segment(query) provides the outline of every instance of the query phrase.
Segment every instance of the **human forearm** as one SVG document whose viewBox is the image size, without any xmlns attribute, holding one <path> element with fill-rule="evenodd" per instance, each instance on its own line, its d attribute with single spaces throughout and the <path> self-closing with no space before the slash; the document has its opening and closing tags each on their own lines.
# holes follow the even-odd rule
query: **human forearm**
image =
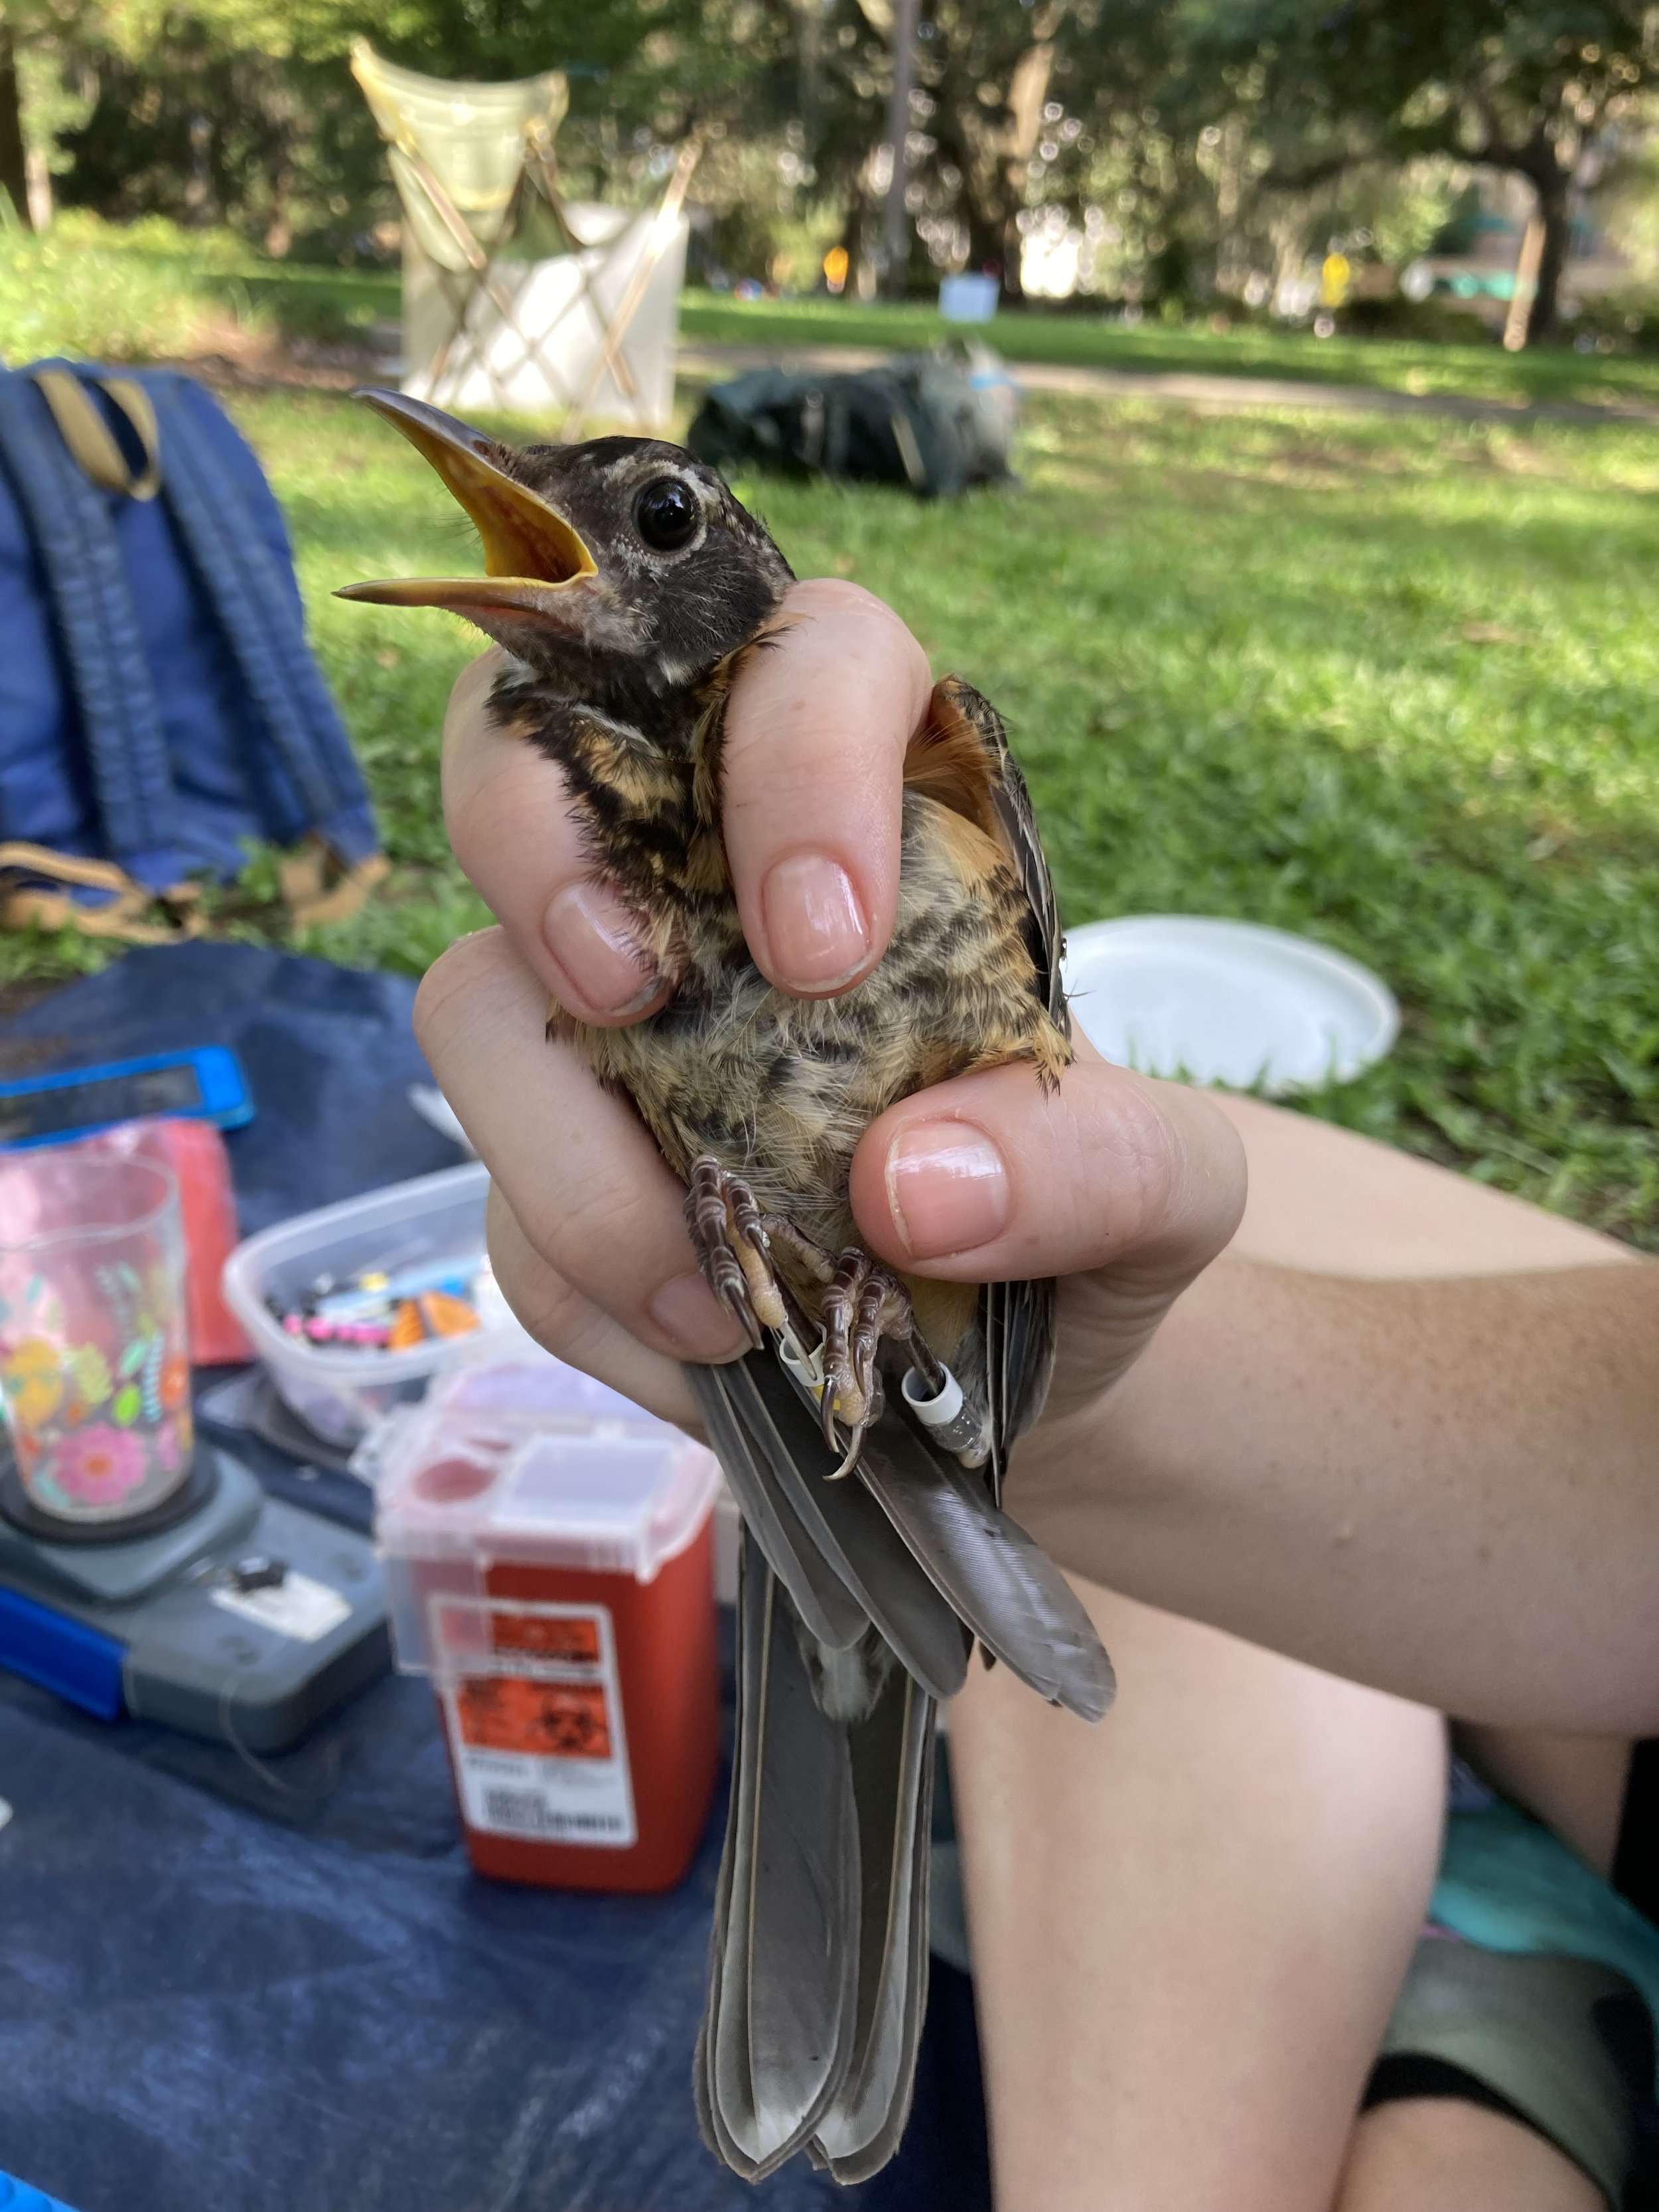
<svg viewBox="0 0 1659 2212">
<path fill-rule="evenodd" d="M 1034 1437 L 1016 1465 L 1011 1502 L 1042 1540 L 1080 1571 L 1146 1601 L 1201 1618 L 1333 1670 L 1483 1720 L 1570 1730 L 1652 1733 L 1659 1721 L 1659 1267 L 1607 1267 L 1425 1282 L 1358 1281 L 1226 1257 L 1178 1303 L 1148 1354 L 1104 1403 Z"/>
</svg>

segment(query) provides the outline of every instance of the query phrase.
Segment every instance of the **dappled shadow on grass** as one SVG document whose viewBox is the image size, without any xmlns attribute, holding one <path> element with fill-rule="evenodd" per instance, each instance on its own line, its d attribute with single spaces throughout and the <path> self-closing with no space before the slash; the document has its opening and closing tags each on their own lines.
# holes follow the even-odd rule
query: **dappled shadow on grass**
<svg viewBox="0 0 1659 2212">
<path fill-rule="evenodd" d="M 1399 476 L 1433 481 L 1449 489 L 1462 474 L 1522 475 L 1559 481 L 1579 492 L 1601 485 L 1620 491 L 1659 490 L 1659 442 L 1645 427 L 1462 422 L 1449 420 L 1322 416 L 1289 407 L 1220 415 L 1141 400 L 1100 401 L 1059 398 L 1030 407 L 1021 448 L 1040 472 L 1043 460 L 1060 456 L 1069 470 L 1087 472 L 1129 464 L 1198 470 L 1223 477 L 1264 475 L 1297 467 L 1331 475 L 1346 488 Z"/>
<path fill-rule="evenodd" d="M 1000 316 L 984 335 L 1012 361 L 1095 367 L 1144 374 L 1266 378 L 1376 387 L 1419 394 L 1477 394 L 1516 403 L 1565 398 L 1592 404 L 1659 398 L 1659 362 L 1647 356 L 1585 357 L 1564 348 L 1532 349 L 1510 356 L 1492 343 L 1338 337 L 1322 342 L 1304 332 L 1257 325 L 1227 330 L 1171 327 L 1150 320 L 1133 327 L 1107 316 L 1030 309 Z M 926 348 L 952 334 L 935 312 L 922 303 L 862 305 L 825 299 L 748 303 L 694 290 L 684 299 L 681 328 L 689 340 L 752 346 Z"/>
</svg>

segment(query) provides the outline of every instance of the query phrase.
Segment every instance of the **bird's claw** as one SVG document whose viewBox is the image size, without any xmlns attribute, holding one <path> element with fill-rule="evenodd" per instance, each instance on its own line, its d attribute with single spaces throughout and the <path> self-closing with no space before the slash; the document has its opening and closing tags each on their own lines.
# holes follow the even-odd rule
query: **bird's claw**
<svg viewBox="0 0 1659 2212">
<path fill-rule="evenodd" d="M 919 1329 L 908 1291 L 895 1274 L 855 1247 L 842 1254 L 819 1304 L 823 1334 L 822 1360 L 824 1384 L 821 1402 L 827 1442 L 836 1449 L 837 1422 L 848 1431 L 848 1441 L 836 1478 L 851 1472 L 858 1463 L 864 1431 L 883 1410 L 883 1384 L 876 1364 L 881 1340 L 889 1338 L 904 1347 L 929 1391 L 943 1388 L 947 1374 Z"/>
<path fill-rule="evenodd" d="M 708 1155 L 691 1167 L 685 1213 L 699 1267 L 717 1296 L 741 1322 L 756 1350 L 761 1348 L 767 1330 L 778 1335 L 784 1360 L 817 1401 L 826 1445 L 841 1458 L 830 1480 L 841 1479 L 857 1468 L 866 1431 L 883 1411 L 883 1383 L 876 1364 L 880 1344 L 887 1337 L 904 1346 L 929 1398 L 944 1390 L 950 1376 L 919 1329 L 908 1291 L 896 1275 L 854 1246 L 834 1257 L 781 1215 L 763 1214 L 750 1185 Z M 776 1267 L 774 1242 L 787 1250 L 805 1276 L 820 1285 L 817 1332 Z"/>
<path fill-rule="evenodd" d="M 687 1224 L 701 1270 L 717 1297 L 743 1325 L 755 1349 L 760 1349 L 766 1328 L 783 1332 L 791 1326 L 787 1296 L 774 1265 L 764 1220 L 750 1186 L 707 1155 L 693 1164 L 685 1207 Z"/>
</svg>

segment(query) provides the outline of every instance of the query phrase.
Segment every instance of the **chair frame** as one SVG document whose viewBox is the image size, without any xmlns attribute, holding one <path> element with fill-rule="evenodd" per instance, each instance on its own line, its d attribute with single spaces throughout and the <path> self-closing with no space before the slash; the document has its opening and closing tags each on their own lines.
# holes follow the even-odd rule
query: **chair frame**
<svg viewBox="0 0 1659 2212">
<path fill-rule="evenodd" d="M 481 295 L 488 298 L 562 411 L 557 434 L 565 442 L 576 439 L 608 373 L 629 402 L 637 402 L 638 386 L 623 348 L 653 274 L 672 242 L 702 146 L 695 135 L 681 143 L 642 254 L 617 308 L 607 317 L 594 290 L 594 271 L 583 261 L 586 248 L 571 222 L 557 165 L 553 131 L 544 115 L 532 116 L 523 126 L 522 162 L 501 224 L 489 248 L 481 242 L 408 128 L 388 136 L 371 100 L 380 132 L 467 264 L 454 271 L 434 259 L 432 264 L 450 315 L 450 325 L 425 376 L 428 392 L 435 390 L 446 375 L 475 364 L 485 375 L 503 412 L 514 412 L 499 368 L 481 341 L 473 311 Z M 533 339 L 522 327 L 512 294 L 494 265 L 521 228 L 526 194 L 533 188 L 550 210 L 565 252 L 575 257 L 581 282 L 548 331 Z M 584 304 L 591 310 L 599 333 L 599 350 L 578 388 L 556 369 L 542 346 L 571 313 Z M 402 173 L 397 174 L 401 197 L 406 189 Z M 355 58 L 353 73 L 365 82 Z"/>
</svg>

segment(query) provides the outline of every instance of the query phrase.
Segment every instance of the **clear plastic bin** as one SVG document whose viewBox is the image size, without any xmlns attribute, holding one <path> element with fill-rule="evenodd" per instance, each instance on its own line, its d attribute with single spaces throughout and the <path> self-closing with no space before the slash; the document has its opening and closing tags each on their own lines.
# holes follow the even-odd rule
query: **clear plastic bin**
<svg viewBox="0 0 1659 2212">
<path fill-rule="evenodd" d="M 421 1397 L 434 1375 L 459 1365 L 507 1356 L 530 1342 L 502 1302 L 481 1312 L 481 1328 L 460 1337 L 432 1340 L 404 1352 L 316 1345 L 283 1331 L 266 1303 L 293 1304 L 324 1273 L 345 1278 L 374 1267 L 390 1273 L 484 1249 L 489 1170 L 480 1164 L 470 1164 L 386 1188 L 289 1220 L 244 1241 L 228 1259 L 222 1279 L 224 1297 L 289 1406 L 325 1439 L 343 1447 L 357 1443 L 373 1422 L 394 1407 Z"/>
<path fill-rule="evenodd" d="M 719 1483 L 718 1467 L 707 1449 L 603 1384 L 528 1344 L 523 1356 L 481 1364 L 441 1382 L 417 1412 L 398 1416 L 373 1443 L 377 1527 L 395 1662 L 403 1673 L 434 1672 L 429 1604 L 435 1592 L 482 1596 L 491 1565 L 503 1560 L 629 1576 L 644 1583 L 701 1528 Z"/>
</svg>

